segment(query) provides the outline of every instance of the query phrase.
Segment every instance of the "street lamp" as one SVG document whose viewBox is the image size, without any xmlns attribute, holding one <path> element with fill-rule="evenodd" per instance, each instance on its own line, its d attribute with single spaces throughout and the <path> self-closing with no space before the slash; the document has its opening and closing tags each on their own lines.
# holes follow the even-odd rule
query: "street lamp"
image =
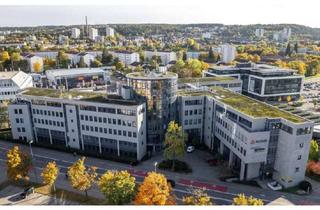
<svg viewBox="0 0 320 210">
<path fill-rule="evenodd" d="M 157 172 L 157 168 L 158 162 L 154 162 L 155 172 Z"/>
<path fill-rule="evenodd" d="M 38 183 L 37 175 L 35 163 L 33 155 L 32 146 L 31 145 L 33 142 L 33 140 L 29 140 L 28 143 L 29 143 L 31 158 L 34 165 L 33 168 L 34 166 L 34 173 L 36 182 Z"/>
</svg>

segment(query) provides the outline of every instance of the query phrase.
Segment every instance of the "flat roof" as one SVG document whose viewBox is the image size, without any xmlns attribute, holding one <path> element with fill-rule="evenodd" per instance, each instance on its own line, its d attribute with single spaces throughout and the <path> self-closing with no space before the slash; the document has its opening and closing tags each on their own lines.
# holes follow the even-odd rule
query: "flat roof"
<svg viewBox="0 0 320 210">
<path fill-rule="evenodd" d="M 80 100 L 84 101 L 100 103 L 106 103 L 124 105 L 138 105 L 142 103 L 136 100 L 128 100 L 124 99 L 120 96 L 116 95 L 109 95 L 100 93 L 88 92 L 83 92 L 74 90 L 66 91 L 61 92 L 61 90 L 52 89 L 36 88 L 29 88 L 19 94 L 29 96 L 47 97 L 50 98 L 69 99 Z"/>
<path fill-rule="evenodd" d="M 189 77 L 191 78 L 180 78 L 178 79 L 178 83 L 194 83 L 201 82 L 199 83 L 204 82 L 216 82 L 229 81 L 233 81 L 237 80 L 236 78 L 232 77 L 226 77 L 222 76 L 220 77 L 209 77 L 195 78 Z"/>
<path fill-rule="evenodd" d="M 136 72 L 130 73 L 125 76 L 128 78 L 132 78 L 136 79 L 149 80 L 168 79 L 178 78 L 178 75 L 175 73 L 167 71 L 163 72 L 164 73 L 159 72 L 159 73 L 152 71 L 148 73 L 146 73 L 143 71 L 139 72 Z"/>
<path fill-rule="evenodd" d="M 103 69 L 99 68 L 75 68 L 73 69 L 63 69 L 47 70 L 46 72 L 47 76 L 49 74 L 55 77 L 63 76 L 78 75 L 87 74 L 104 73 Z"/>
<path fill-rule="evenodd" d="M 19 71 L 9 71 L 5 72 L 0 72 L 0 80 L 9 79 L 13 78 L 15 75 L 19 73 Z"/>
<path fill-rule="evenodd" d="M 262 102 L 255 100 L 251 98 L 231 91 L 220 87 L 212 87 L 210 91 L 187 91 L 183 90 L 178 92 L 179 95 L 192 96 L 198 96 L 205 95 L 210 96 L 240 112 L 255 118 L 281 118 L 285 119 L 294 123 L 301 123 L 306 122 L 306 120 L 298 116 L 285 111 L 283 111 L 277 108 Z"/>
</svg>

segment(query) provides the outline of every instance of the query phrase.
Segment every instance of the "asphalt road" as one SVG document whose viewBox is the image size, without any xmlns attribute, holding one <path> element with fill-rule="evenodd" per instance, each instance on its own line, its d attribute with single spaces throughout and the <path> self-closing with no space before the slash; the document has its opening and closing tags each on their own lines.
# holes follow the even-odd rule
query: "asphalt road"
<svg viewBox="0 0 320 210">
<path fill-rule="evenodd" d="M 177 175 L 173 178 L 167 175 L 168 179 L 175 179 L 176 185 L 173 190 L 179 203 L 180 203 L 184 195 L 192 193 L 190 191 L 192 187 L 199 188 L 206 188 L 208 195 L 212 198 L 214 203 L 218 205 L 230 205 L 233 199 L 237 194 L 242 193 L 256 197 L 264 200 L 266 204 L 280 197 L 286 198 L 291 202 L 298 205 L 305 205 L 303 204 L 314 205 L 320 205 L 320 196 L 316 195 L 300 196 L 292 194 L 272 191 L 270 190 L 231 183 L 222 183 L 218 181 L 213 184 L 204 182 L 200 180 L 192 180 L 185 177 L 182 173 L 177 179 Z M 55 150 L 37 147 L 33 147 L 34 157 L 38 180 L 40 180 L 40 170 L 50 161 L 55 161 L 60 169 L 60 175 L 57 183 L 57 187 L 62 187 L 64 188 L 69 187 L 65 175 L 67 168 L 79 158 L 79 156 L 74 157 L 72 154 Z M 86 166 L 96 166 L 98 174 L 102 174 L 107 170 L 127 170 L 135 177 L 137 182 L 142 182 L 148 171 L 140 169 L 139 166 L 134 167 L 124 164 L 96 158 L 88 157 L 86 160 Z M 0 162 L 3 162 L 0 165 L 1 170 L 0 175 L 5 175 L 5 171 L 6 152 L 15 144 L 5 141 L 0 141 Z M 101 197 L 101 193 L 96 188 L 91 190 L 92 196 Z M 23 149 L 29 152 L 29 147 L 24 145 L 19 145 Z M 33 170 L 30 173 L 32 177 Z"/>
</svg>

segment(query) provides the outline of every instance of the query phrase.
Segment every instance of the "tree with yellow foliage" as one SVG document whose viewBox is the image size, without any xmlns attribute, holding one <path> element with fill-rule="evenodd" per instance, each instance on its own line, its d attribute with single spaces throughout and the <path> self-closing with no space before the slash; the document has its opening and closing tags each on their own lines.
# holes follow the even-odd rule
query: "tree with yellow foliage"
<svg viewBox="0 0 320 210">
<path fill-rule="evenodd" d="M 100 190 L 105 196 L 107 203 L 107 204 L 114 205 L 120 205 L 127 204 L 131 202 L 135 195 L 135 179 L 131 174 L 126 171 L 106 171 L 101 177 L 98 182 L 98 185 Z"/>
<path fill-rule="evenodd" d="M 134 201 L 134 204 L 139 205 L 174 205 L 175 203 L 175 197 L 172 193 L 171 187 L 170 186 L 167 182 L 167 180 L 165 176 L 161 174 L 153 172 L 149 172 L 147 176 L 145 177 L 144 181 L 140 186 L 137 194 Z"/>
<path fill-rule="evenodd" d="M 164 155 L 165 159 L 173 161 L 172 162 L 172 168 L 173 172 L 175 168 L 175 163 L 177 158 L 181 158 L 184 156 L 185 152 L 185 142 L 187 139 L 187 135 L 183 132 L 182 127 L 173 121 L 171 121 L 168 126 L 165 136 L 164 144 L 165 148 L 164 151 Z"/>
<path fill-rule="evenodd" d="M 192 195 L 185 196 L 183 197 L 183 201 L 184 205 L 212 205 L 212 203 L 211 199 L 205 191 L 201 189 L 195 189 L 192 191 Z"/>
<path fill-rule="evenodd" d="M 49 162 L 43 170 L 41 174 L 41 175 L 43 179 L 43 184 L 51 186 L 53 186 L 53 190 L 55 191 L 55 186 L 54 184 L 57 178 L 58 178 L 59 170 L 58 166 L 57 166 L 55 161 L 51 162 Z"/>
<path fill-rule="evenodd" d="M 97 175 L 96 171 L 96 167 L 91 167 L 87 169 L 84 163 L 86 157 L 82 157 L 77 161 L 70 167 L 68 169 L 68 176 L 70 183 L 73 188 L 81 191 L 85 191 L 86 196 L 88 195 L 87 192 L 92 186 L 95 182 Z"/>
<path fill-rule="evenodd" d="M 233 205 L 264 205 L 263 201 L 260 199 L 254 198 L 253 196 L 247 197 L 243 194 L 239 194 L 237 197 L 233 198 Z"/>
<path fill-rule="evenodd" d="M 1 55 L 1 61 L 4 62 L 11 59 L 10 58 L 8 51 L 7 53 L 7 51 L 3 51 Z"/>
<path fill-rule="evenodd" d="M 29 179 L 28 173 L 30 169 L 32 164 L 30 156 L 28 154 L 24 153 L 20 150 L 18 146 L 14 146 L 12 149 L 7 152 L 7 175 L 9 179 L 14 180 L 24 179 L 27 180 Z"/>
<path fill-rule="evenodd" d="M 37 73 L 41 72 L 42 66 L 40 62 L 36 62 L 33 64 L 33 68 L 36 73 Z"/>
</svg>

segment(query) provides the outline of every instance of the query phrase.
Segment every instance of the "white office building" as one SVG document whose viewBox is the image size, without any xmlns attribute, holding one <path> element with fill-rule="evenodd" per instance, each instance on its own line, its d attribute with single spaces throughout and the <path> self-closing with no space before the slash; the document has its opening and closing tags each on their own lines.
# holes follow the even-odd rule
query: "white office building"
<svg viewBox="0 0 320 210">
<path fill-rule="evenodd" d="M 85 52 L 83 52 L 76 54 L 72 54 L 70 55 L 71 59 L 71 63 L 74 65 L 79 65 L 80 59 L 83 58 L 84 62 L 87 66 L 88 67 L 90 67 L 92 61 L 93 62 L 95 60 L 95 56 L 89 53 Z"/>
<path fill-rule="evenodd" d="M 89 31 L 89 39 L 92 39 L 90 40 L 95 41 L 97 36 L 98 36 L 98 30 L 94 28 L 90 28 Z"/>
<path fill-rule="evenodd" d="M 145 59 L 150 61 L 151 60 L 153 56 L 159 56 L 161 59 L 161 63 L 162 65 L 166 65 L 173 61 L 175 61 L 177 60 L 177 56 L 175 52 L 169 51 L 170 52 L 164 51 L 145 51 Z"/>
<path fill-rule="evenodd" d="M 118 58 L 120 61 L 126 65 L 129 65 L 133 63 L 138 63 L 140 62 L 140 58 L 139 53 L 127 51 L 111 51 L 110 53 L 114 58 Z"/>
<path fill-rule="evenodd" d="M 223 63 L 229 63 L 233 61 L 235 59 L 236 55 L 236 49 L 233 45 L 227 44 L 225 44 L 220 46 L 221 50 L 221 58 Z"/>
<path fill-rule="evenodd" d="M 60 90 L 44 89 L 35 89 L 31 88 L 18 95 L 16 102 L 10 105 L 8 109 L 12 130 L 13 139 L 23 142 L 33 140 L 34 144 L 49 147 L 70 150 L 101 157 L 122 159 L 125 160 L 141 160 L 146 152 L 146 110 L 145 103 L 128 98 L 128 94 L 124 88 L 123 96 L 115 95 L 103 95 L 95 93 L 78 92 L 74 91 L 70 92 L 60 92 Z"/>
<path fill-rule="evenodd" d="M 186 57 L 187 61 L 189 59 L 198 59 L 201 53 L 197 51 L 190 51 L 186 52 Z"/>
<path fill-rule="evenodd" d="M 112 27 L 106 26 L 106 36 L 108 37 L 109 36 L 114 37 L 115 33 L 114 29 Z"/>
<path fill-rule="evenodd" d="M 68 45 L 69 40 L 68 36 L 63 35 L 59 35 L 58 40 L 59 44 L 62 45 Z"/>
<path fill-rule="evenodd" d="M 29 75 L 21 71 L 11 71 L 9 72 L 0 72 L 0 104 L 4 101 L 12 100 L 16 98 L 17 93 L 25 88 L 33 87 L 33 83 L 32 76 Z"/>
<path fill-rule="evenodd" d="M 197 140 L 206 145 L 209 149 L 220 153 L 228 163 L 231 170 L 239 176 L 240 180 L 249 180 L 255 178 L 262 178 L 269 174 L 277 181 L 285 187 L 295 186 L 304 180 L 306 165 L 308 158 L 310 141 L 312 138 L 313 122 L 311 122 L 266 104 L 220 87 L 214 87 L 207 91 L 198 91 L 184 90 L 178 92 L 178 99 L 179 121 L 188 136 L 188 141 Z"/>
<path fill-rule="evenodd" d="M 255 36 L 260 38 L 264 36 L 264 29 L 260 28 L 259 28 L 255 30 Z"/>
<path fill-rule="evenodd" d="M 71 37 L 74 39 L 76 39 L 80 38 L 80 33 L 81 35 L 80 29 L 76 28 L 72 28 L 71 33 Z"/>
</svg>

